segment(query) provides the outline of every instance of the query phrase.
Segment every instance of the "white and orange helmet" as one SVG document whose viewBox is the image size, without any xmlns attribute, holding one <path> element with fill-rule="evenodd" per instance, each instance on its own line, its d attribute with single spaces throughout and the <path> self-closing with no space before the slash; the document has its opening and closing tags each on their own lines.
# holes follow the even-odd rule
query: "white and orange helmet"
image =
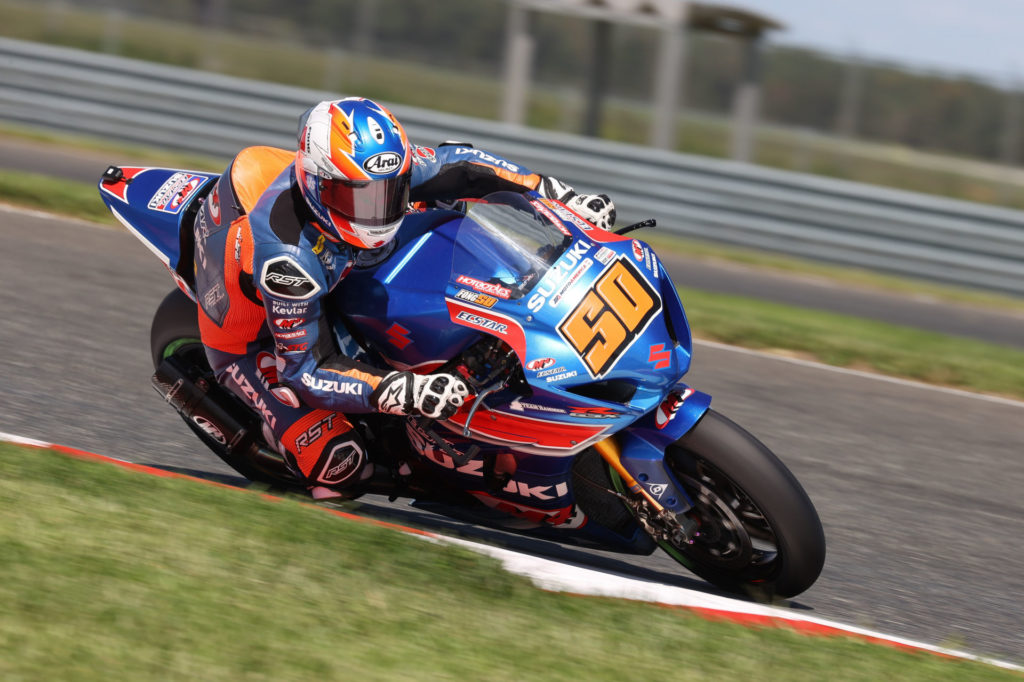
<svg viewBox="0 0 1024 682">
<path fill-rule="evenodd" d="M 362 98 L 348 98 L 322 102 L 308 111 L 300 126 L 295 168 L 300 190 L 320 225 L 328 234 L 360 248 L 377 248 L 393 240 L 404 216 L 408 201 L 411 171 L 411 159 L 408 140 L 403 127 L 387 109 L 371 100 Z"/>
</svg>

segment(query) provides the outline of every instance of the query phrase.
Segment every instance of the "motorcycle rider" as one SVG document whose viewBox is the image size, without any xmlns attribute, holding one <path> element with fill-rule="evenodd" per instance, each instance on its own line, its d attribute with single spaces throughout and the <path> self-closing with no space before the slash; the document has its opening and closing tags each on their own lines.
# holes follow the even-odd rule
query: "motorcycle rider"
<svg viewBox="0 0 1024 682">
<path fill-rule="evenodd" d="M 265 437 L 306 480 L 314 499 L 349 495 L 374 472 L 366 445 L 345 414 L 376 412 L 444 419 L 451 417 L 469 396 L 467 384 L 456 374 L 383 371 L 348 358 L 337 348 L 325 317 L 325 296 L 353 267 L 370 266 L 386 258 L 410 202 L 449 202 L 502 190 L 533 191 L 560 201 L 599 227 L 610 228 L 616 214 L 607 195 L 578 195 L 570 186 L 463 143 L 444 143 L 436 149 L 411 145 L 401 124 L 386 108 L 367 98 L 349 98 L 316 104 L 300 120 L 297 153 L 269 147 L 244 148 L 231 162 L 200 209 L 195 222 L 196 287 L 201 338 L 217 379 L 252 407 L 263 419 Z"/>
</svg>

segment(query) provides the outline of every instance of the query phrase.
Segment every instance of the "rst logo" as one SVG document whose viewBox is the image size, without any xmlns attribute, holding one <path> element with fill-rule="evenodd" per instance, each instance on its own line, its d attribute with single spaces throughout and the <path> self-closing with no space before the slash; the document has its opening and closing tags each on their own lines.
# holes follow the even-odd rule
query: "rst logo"
<svg viewBox="0 0 1024 682">
<path fill-rule="evenodd" d="M 265 280 L 285 287 L 289 287 L 303 285 L 308 283 L 308 279 L 301 275 L 294 275 L 277 273 L 271 272 L 266 275 Z"/>
<path fill-rule="evenodd" d="M 273 320 L 275 326 L 282 329 L 291 329 L 303 323 L 305 318 L 277 318 Z"/>
<path fill-rule="evenodd" d="M 660 298 L 657 293 L 628 258 L 620 257 L 604 270 L 580 302 L 559 324 L 558 332 L 577 353 L 593 377 L 598 377 L 607 372 L 640 335 L 662 306 Z"/>
<path fill-rule="evenodd" d="M 324 419 L 312 425 L 304 432 L 298 435 L 295 440 L 295 446 L 297 454 L 301 453 L 304 448 L 308 447 L 316 442 L 326 433 L 330 431 L 338 414 L 331 412 Z"/>
</svg>

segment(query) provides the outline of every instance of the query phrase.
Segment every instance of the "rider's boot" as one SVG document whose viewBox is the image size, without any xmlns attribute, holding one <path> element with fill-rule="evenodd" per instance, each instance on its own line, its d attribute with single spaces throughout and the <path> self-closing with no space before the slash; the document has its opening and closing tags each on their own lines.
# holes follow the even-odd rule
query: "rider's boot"
<svg viewBox="0 0 1024 682">
<path fill-rule="evenodd" d="M 386 467 L 377 463 L 369 464 L 364 470 L 359 482 L 355 485 L 344 489 L 340 489 L 324 486 L 310 486 L 309 491 L 314 500 L 319 501 L 354 499 L 364 494 L 371 494 L 386 495 L 392 500 L 409 493 L 409 482 L 412 471 L 407 463 L 401 460 L 396 468 Z"/>
</svg>

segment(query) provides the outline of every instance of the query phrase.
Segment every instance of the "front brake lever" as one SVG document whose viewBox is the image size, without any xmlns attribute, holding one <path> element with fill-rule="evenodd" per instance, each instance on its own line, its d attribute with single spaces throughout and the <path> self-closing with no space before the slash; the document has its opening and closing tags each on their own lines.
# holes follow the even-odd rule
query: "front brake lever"
<svg viewBox="0 0 1024 682">
<path fill-rule="evenodd" d="M 421 417 L 414 422 L 424 434 L 428 436 L 433 443 L 452 459 L 456 467 L 463 466 L 479 452 L 480 448 L 478 444 L 472 444 L 463 454 L 456 450 L 433 429 L 434 420 L 427 417 Z M 498 390 L 504 386 L 504 380 L 491 385 L 478 393 L 468 413 L 464 428 L 463 435 L 468 437 L 470 433 L 469 425 L 484 398 Z"/>
<path fill-rule="evenodd" d="M 470 423 L 484 398 L 500 389 L 506 384 L 503 380 L 490 386 L 479 392 L 470 409 L 464 427 L 463 436 L 469 437 L 470 433 Z"/>
</svg>

